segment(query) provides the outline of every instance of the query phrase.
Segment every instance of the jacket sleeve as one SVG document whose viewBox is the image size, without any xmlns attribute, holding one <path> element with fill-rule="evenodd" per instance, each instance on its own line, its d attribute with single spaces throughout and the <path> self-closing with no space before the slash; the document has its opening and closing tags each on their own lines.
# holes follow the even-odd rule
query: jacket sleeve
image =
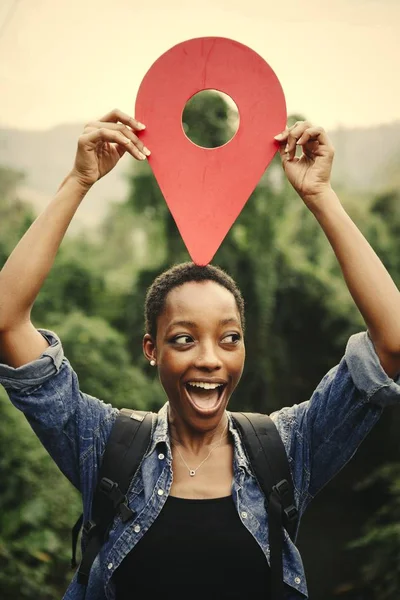
<svg viewBox="0 0 400 600">
<path fill-rule="evenodd" d="M 289 459 L 299 510 L 303 512 L 308 503 L 316 494 L 335 474 L 339 472 L 355 453 L 361 443 L 378 420 L 385 406 L 400 403 L 400 379 L 394 380 L 387 376 L 382 368 L 368 333 L 364 332 L 352 336 L 348 342 L 344 357 L 338 365 L 329 371 L 320 383 L 309 401 L 276 412 L 271 415 L 283 440 Z"/>
<path fill-rule="evenodd" d="M 60 340 L 56 334 L 47 330 L 39 330 L 51 345 L 37 360 L 17 368 L 0 363 L 0 381 L 14 406 L 22 411 L 36 434 L 60 469 L 78 490 L 91 488 L 91 482 L 96 480 L 98 466 L 118 411 L 105 403 L 80 391 L 78 377 L 65 357 Z"/>
</svg>

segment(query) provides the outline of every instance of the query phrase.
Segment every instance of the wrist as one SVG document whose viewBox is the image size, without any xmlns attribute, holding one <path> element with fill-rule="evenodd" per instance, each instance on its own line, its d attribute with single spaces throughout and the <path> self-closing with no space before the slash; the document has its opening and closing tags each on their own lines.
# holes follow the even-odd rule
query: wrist
<svg viewBox="0 0 400 600">
<path fill-rule="evenodd" d="M 82 199 L 85 196 L 92 186 L 92 184 L 89 184 L 81 179 L 77 173 L 72 170 L 72 171 L 68 173 L 61 184 L 59 189 L 67 187 L 72 191 L 70 192 L 76 193 L 81 196 Z"/>
<path fill-rule="evenodd" d="M 339 208 L 343 209 L 342 205 L 337 195 L 331 186 L 329 185 L 314 193 L 315 194 L 301 195 L 303 201 L 307 207 L 314 215 L 317 218 Z"/>
</svg>

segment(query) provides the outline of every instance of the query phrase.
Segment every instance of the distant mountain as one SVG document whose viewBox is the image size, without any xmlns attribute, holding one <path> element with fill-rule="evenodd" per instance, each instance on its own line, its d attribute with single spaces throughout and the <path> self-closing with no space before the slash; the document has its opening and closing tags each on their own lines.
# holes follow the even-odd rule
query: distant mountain
<svg viewBox="0 0 400 600">
<path fill-rule="evenodd" d="M 329 133 L 336 149 L 333 175 L 335 180 L 340 181 L 341 184 L 350 189 L 375 191 L 386 187 L 389 182 L 388 177 L 394 166 L 400 164 L 400 120 L 391 124 L 386 124 L 369 128 L 346 129 L 342 128 Z"/>
<path fill-rule="evenodd" d="M 71 167 L 75 154 L 77 140 L 82 130 L 82 125 L 61 125 L 46 131 L 27 131 L 12 129 L 0 129 L 0 165 L 24 171 L 26 175 L 25 183 L 20 192 L 22 197 L 31 201 L 38 211 L 48 202 Z M 387 169 L 396 160 L 400 161 L 400 122 L 368 128 L 348 129 L 343 128 L 329 132 L 336 149 L 333 178 L 347 188 L 351 189 L 375 191 L 385 186 Z M 74 221 L 74 228 L 97 226 L 106 214 L 109 203 L 125 200 L 128 189 L 126 174 L 134 169 L 136 162 L 127 154 L 112 172 L 94 186 L 80 207 Z"/>
</svg>

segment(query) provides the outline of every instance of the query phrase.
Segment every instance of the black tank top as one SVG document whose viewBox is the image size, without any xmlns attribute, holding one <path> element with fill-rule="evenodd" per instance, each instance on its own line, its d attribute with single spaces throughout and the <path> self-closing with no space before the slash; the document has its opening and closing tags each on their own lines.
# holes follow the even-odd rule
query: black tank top
<svg viewBox="0 0 400 600">
<path fill-rule="evenodd" d="M 159 516 L 139 542 L 125 558 L 114 574 L 118 600 L 174 598 L 174 600 L 199 600 L 256 599 L 268 600 L 270 571 L 265 555 L 254 538 L 241 522 L 231 496 L 222 498 L 202 500 L 189 500 L 169 496 Z"/>
</svg>

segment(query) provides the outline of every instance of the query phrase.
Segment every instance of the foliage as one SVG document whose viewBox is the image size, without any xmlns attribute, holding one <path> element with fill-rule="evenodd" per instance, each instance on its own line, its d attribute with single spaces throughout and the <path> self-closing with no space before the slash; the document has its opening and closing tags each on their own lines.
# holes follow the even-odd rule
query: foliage
<svg viewBox="0 0 400 600">
<path fill-rule="evenodd" d="M 4 263 L 10 251 L 16 244 L 25 231 L 33 221 L 34 215 L 31 207 L 20 199 L 18 193 L 18 187 L 24 179 L 23 173 L 9 169 L 0 166 L 0 265 Z"/>
<path fill-rule="evenodd" d="M 372 473 L 369 477 L 356 486 L 356 489 L 369 495 L 376 494 L 380 501 L 380 506 L 366 523 L 362 534 L 350 547 L 364 550 L 365 562 L 360 571 L 360 577 L 363 584 L 371 590 L 377 600 L 398 600 L 400 585 L 400 461 L 383 465 Z M 371 200 L 369 215 L 370 228 L 368 237 L 374 247 L 379 249 L 379 255 L 399 287 L 400 281 L 400 189 L 389 188 Z"/>
<path fill-rule="evenodd" d="M 223 95 L 217 92 L 208 90 L 205 90 L 193 96 L 187 103 L 184 109 L 182 116 L 183 127 L 188 138 L 194 143 L 200 146 L 208 148 L 214 148 L 219 147 L 225 144 L 232 138 L 235 131 L 238 120 L 237 108 L 231 108 L 227 103 Z"/>
<path fill-rule="evenodd" d="M 395 600 L 398 596 L 400 585 L 400 463 L 386 465 L 376 471 L 362 483 L 357 486 L 358 490 L 372 492 L 375 488 L 384 502 L 379 510 L 369 519 L 364 528 L 363 536 L 351 544 L 352 549 L 361 548 L 365 550 L 366 561 L 361 570 L 362 581 L 369 589 L 373 590 L 374 597 L 380 600 Z"/>
<path fill-rule="evenodd" d="M 157 381 L 153 381 L 144 374 L 142 369 L 131 365 L 131 360 L 122 335 L 110 326 L 105 320 L 98 317 L 88 317 L 79 312 L 71 312 L 58 324 L 54 323 L 54 328 L 62 339 L 65 353 L 79 375 L 81 389 L 90 390 L 90 394 L 95 396 L 120 408 L 126 407 L 141 410 L 155 409 L 165 401 L 162 391 Z"/>
<path fill-rule="evenodd" d="M 2 484 L 2 491 L 0 495 L 0 587 L 2 600 L 42 598 L 40 600 L 53 600 L 61 595 L 60 590 L 65 588 L 71 575 L 67 566 L 70 555 L 70 528 L 81 511 L 79 495 L 60 473 L 34 435 L 24 417 L 10 403 L 2 389 L 0 395 L 0 477 Z"/>
</svg>

